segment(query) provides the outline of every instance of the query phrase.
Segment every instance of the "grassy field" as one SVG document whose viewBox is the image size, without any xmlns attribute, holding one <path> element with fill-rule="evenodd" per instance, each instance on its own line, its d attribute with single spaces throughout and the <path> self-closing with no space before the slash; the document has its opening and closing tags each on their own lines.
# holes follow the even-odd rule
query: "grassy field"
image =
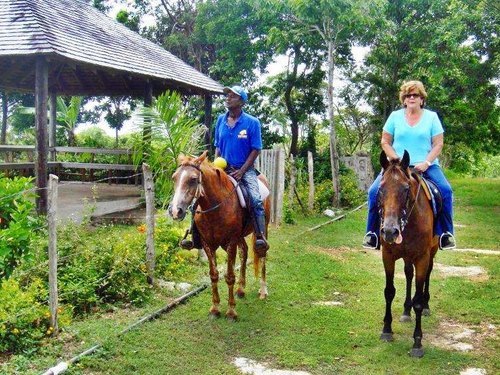
<svg viewBox="0 0 500 375">
<path fill-rule="evenodd" d="M 303 370 L 311 374 L 457 374 L 469 367 L 482 368 L 489 374 L 500 373 L 498 326 L 500 306 L 500 256 L 470 252 L 440 251 L 436 260 L 438 264 L 459 267 L 480 266 L 487 273 L 474 277 L 449 277 L 436 270 L 431 280 L 431 316 L 423 319 L 425 357 L 421 359 L 410 358 L 407 354 L 412 344 L 413 324 L 397 322 L 404 300 L 404 280 L 401 260 L 398 264 L 397 293 L 393 306 L 395 342 L 386 343 L 379 340 L 384 312 L 384 274 L 379 252 L 364 250 L 360 247 L 366 213 L 362 210 L 351 214 L 347 218 L 312 231 L 307 229 L 329 220 L 324 217 L 312 217 L 298 220 L 297 225 L 285 225 L 271 232 L 271 248 L 268 259 L 269 298 L 263 302 L 257 299 L 258 282 L 249 271 L 247 297 L 237 301 L 238 322 L 232 324 L 224 319 L 212 320 L 208 318 L 211 297 L 208 289 L 171 312 L 120 337 L 115 333 L 166 302 L 162 296 L 143 309 L 130 308 L 99 313 L 89 319 L 75 323 L 56 340 L 49 341 L 35 357 L 16 356 L 0 370 L 9 373 L 40 373 L 61 360 L 67 360 L 96 343 L 103 343 L 101 349 L 70 368 L 70 374 L 241 374 L 232 361 L 241 356 L 265 364 L 270 368 L 293 371 Z M 459 248 L 500 250 L 500 180 L 457 179 L 452 181 L 456 195 L 455 210 L 456 231 Z M 473 330 L 471 336 L 459 340 L 473 345 L 473 350 L 464 352 L 439 345 L 438 341 L 447 338 L 450 327 Z M 224 282 L 220 282 L 222 312 L 227 307 L 227 289 Z M 324 306 L 319 303 L 329 301 L 342 302 L 340 306 Z"/>
</svg>

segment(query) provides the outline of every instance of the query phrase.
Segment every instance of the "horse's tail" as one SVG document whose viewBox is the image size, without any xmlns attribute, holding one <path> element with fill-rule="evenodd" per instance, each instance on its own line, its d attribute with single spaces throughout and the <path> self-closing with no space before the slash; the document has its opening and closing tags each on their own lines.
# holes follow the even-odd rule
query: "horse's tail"
<svg viewBox="0 0 500 375">
<path fill-rule="evenodd" d="M 253 260 L 253 264 L 255 277 L 258 278 L 260 274 L 261 262 L 261 257 L 255 249 L 255 245 L 256 237 L 254 233 L 252 236 L 252 240 Z"/>
</svg>

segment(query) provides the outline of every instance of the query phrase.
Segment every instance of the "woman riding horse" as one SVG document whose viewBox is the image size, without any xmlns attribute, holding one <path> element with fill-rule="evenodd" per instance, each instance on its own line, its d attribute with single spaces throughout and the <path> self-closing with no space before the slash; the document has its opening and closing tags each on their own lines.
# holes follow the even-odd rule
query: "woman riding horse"
<svg viewBox="0 0 500 375">
<path fill-rule="evenodd" d="M 453 197 L 452 189 L 440 168 L 438 158 L 443 146 L 443 136 L 444 130 L 436 113 L 423 108 L 427 98 L 427 94 L 423 85 L 420 81 L 408 81 L 401 86 L 399 97 L 403 105 L 402 109 L 392 112 L 385 124 L 382 133 L 381 146 L 389 160 L 395 160 L 400 158 L 405 150 L 409 151 L 410 161 L 416 171 L 423 173 L 424 177 L 435 183 L 441 194 L 443 202 L 443 206 L 435 227 L 435 233 L 440 237 L 439 245 L 441 249 L 452 249 L 456 247 L 456 243 L 453 233 L 453 213 L 452 209 Z M 368 193 L 368 217 L 366 233 L 363 242 L 363 247 L 373 249 L 380 248 L 379 236 L 380 220 L 377 207 L 377 194 L 382 177 L 380 173 L 371 186 Z"/>
</svg>

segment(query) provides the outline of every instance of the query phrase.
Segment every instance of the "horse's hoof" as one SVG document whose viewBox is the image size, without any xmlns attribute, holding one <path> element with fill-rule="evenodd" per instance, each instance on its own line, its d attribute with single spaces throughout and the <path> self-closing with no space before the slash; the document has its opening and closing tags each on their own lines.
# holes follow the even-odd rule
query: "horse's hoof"
<svg viewBox="0 0 500 375">
<path fill-rule="evenodd" d="M 221 315 L 220 311 L 216 310 L 214 310 L 209 312 L 209 318 L 213 320 L 220 318 Z"/>
<path fill-rule="evenodd" d="M 265 300 L 267 297 L 267 293 L 259 293 L 259 299 L 261 300 Z"/>
<path fill-rule="evenodd" d="M 409 353 L 410 356 L 416 358 L 420 358 L 424 356 L 424 352 L 423 347 L 419 347 L 421 348 L 412 348 L 410 352 Z"/>
<path fill-rule="evenodd" d="M 401 315 L 401 316 L 399 320 L 401 322 L 411 322 L 412 320 L 412 319 L 410 315 L 406 315 L 405 314 Z"/>
<path fill-rule="evenodd" d="M 239 319 L 238 318 L 237 314 L 233 313 L 229 313 L 227 314 L 226 315 L 226 319 L 230 322 L 235 322 Z"/>
<path fill-rule="evenodd" d="M 422 314 L 424 316 L 430 316 L 431 314 L 431 313 L 430 309 L 426 308 L 427 309 L 423 309 Z"/>
<path fill-rule="evenodd" d="M 387 342 L 392 342 L 393 340 L 393 334 L 391 333 L 382 333 L 380 337 L 381 340 Z"/>
<path fill-rule="evenodd" d="M 240 298 L 244 298 L 245 296 L 245 292 L 242 290 L 238 289 L 236 293 L 237 297 Z"/>
</svg>

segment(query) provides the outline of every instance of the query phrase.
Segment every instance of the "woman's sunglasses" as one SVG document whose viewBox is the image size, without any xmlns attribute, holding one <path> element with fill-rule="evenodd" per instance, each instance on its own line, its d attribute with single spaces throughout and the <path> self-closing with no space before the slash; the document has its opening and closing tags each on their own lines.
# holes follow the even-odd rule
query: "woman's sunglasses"
<svg viewBox="0 0 500 375">
<path fill-rule="evenodd" d="M 407 98 L 412 98 L 410 99 L 416 98 L 420 98 L 421 96 L 420 94 L 414 93 L 410 93 L 412 94 L 408 94 L 404 95 L 405 100 Z"/>
</svg>

